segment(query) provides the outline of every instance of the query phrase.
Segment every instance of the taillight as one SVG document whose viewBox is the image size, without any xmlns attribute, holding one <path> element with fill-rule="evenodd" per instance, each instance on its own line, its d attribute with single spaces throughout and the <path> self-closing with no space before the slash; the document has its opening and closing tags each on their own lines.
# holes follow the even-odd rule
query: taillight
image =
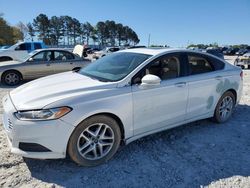
<svg viewBox="0 0 250 188">
<path fill-rule="evenodd" d="M 243 81 L 243 71 L 241 71 L 240 76 Z"/>
</svg>

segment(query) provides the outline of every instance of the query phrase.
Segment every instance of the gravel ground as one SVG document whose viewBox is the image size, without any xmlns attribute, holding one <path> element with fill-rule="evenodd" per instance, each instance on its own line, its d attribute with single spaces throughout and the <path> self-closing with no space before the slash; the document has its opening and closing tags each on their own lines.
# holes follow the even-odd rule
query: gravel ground
<svg viewBox="0 0 250 188">
<path fill-rule="evenodd" d="M 2 126 L 0 126 L 0 187 L 181 187 L 179 188 L 188 187 L 230 187 L 234 188 L 243 187 L 250 188 L 250 83 L 250 70 L 244 70 L 244 95 L 231 120 L 225 124 L 219 125 L 213 123 L 208 120 L 199 121 L 166 131 L 142 138 L 120 149 L 113 159 L 106 164 L 97 167 L 87 168 L 79 167 L 69 159 L 55 160 L 37 160 L 24 158 L 9 153 L 9 150 L 4 132 Z M 7 88 L 0 85 L 0 98 L 12 88 Z M 2 112 L 2 105 L 0 108 L 0 115 Z"/>
</svg>

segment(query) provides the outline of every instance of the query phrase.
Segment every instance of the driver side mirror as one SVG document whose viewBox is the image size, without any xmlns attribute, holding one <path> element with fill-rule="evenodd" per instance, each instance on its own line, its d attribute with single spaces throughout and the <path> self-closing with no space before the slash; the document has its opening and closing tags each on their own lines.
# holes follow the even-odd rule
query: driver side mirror
<svg viewBox="0 0 250 188">
<path fill-rule="evenodd" d="M 146 89 L 147 88 L 155 87 L 156 86 L 160 85 L 161 80 L 158 76 L 150 74 L 148 74 L 144 76 L 141 81 L 142 81 L 141 85 L 140 85 L 141 87 Z"/>
<path fill-rule="evenodd" d="M 30 62 L 34 61 L 34 60 L 32 57 L 27 60 Z"/>
</svg>

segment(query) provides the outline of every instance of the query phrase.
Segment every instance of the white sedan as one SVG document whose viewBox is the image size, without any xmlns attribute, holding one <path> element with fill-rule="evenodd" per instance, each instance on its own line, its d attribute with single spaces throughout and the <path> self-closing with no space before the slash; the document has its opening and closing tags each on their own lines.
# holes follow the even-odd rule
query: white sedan
<svg viewBox="0 0 250 188">
<path fill-rule="evenodd" d="M 77 72 L 66 72 L 46 77 L 30 82 L 15 89 L 3 98 L 4 113 L 3 122 L 12 153 L 18 154 L 25 157 L 46 159 L 51 158 L 64 158 L 68 152 L 72 160 L 83 166 L 92 166 L 102 164 L 108 160 L 115 154 L 121 143 L 128 143 L 144 136 L 194 121 L 206 118 L 210 118 L 219 123 L 223 123 L 229 119 L 242 94 L 242 73 L 241 69 L 232 65 L 221 59 L 205 53 L 186 50 L 172 49 L 147 49 L 130 49 L 117 52 L 100 59 Z"/>
</svg>

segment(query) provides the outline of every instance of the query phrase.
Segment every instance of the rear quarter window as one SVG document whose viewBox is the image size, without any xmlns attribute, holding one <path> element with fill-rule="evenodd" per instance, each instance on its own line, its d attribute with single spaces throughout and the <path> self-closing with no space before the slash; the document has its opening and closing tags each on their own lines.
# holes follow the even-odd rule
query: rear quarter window
<svg viewBox="0 0 250 188">
<path fill-rule="evenodd" d="M 224 68 L 225 64 L 224 62 L 218 59 L 212 57 L 208 57 L 209 62 L 212 64 L 215 70 L 220 70 Z"/>
</svg>

